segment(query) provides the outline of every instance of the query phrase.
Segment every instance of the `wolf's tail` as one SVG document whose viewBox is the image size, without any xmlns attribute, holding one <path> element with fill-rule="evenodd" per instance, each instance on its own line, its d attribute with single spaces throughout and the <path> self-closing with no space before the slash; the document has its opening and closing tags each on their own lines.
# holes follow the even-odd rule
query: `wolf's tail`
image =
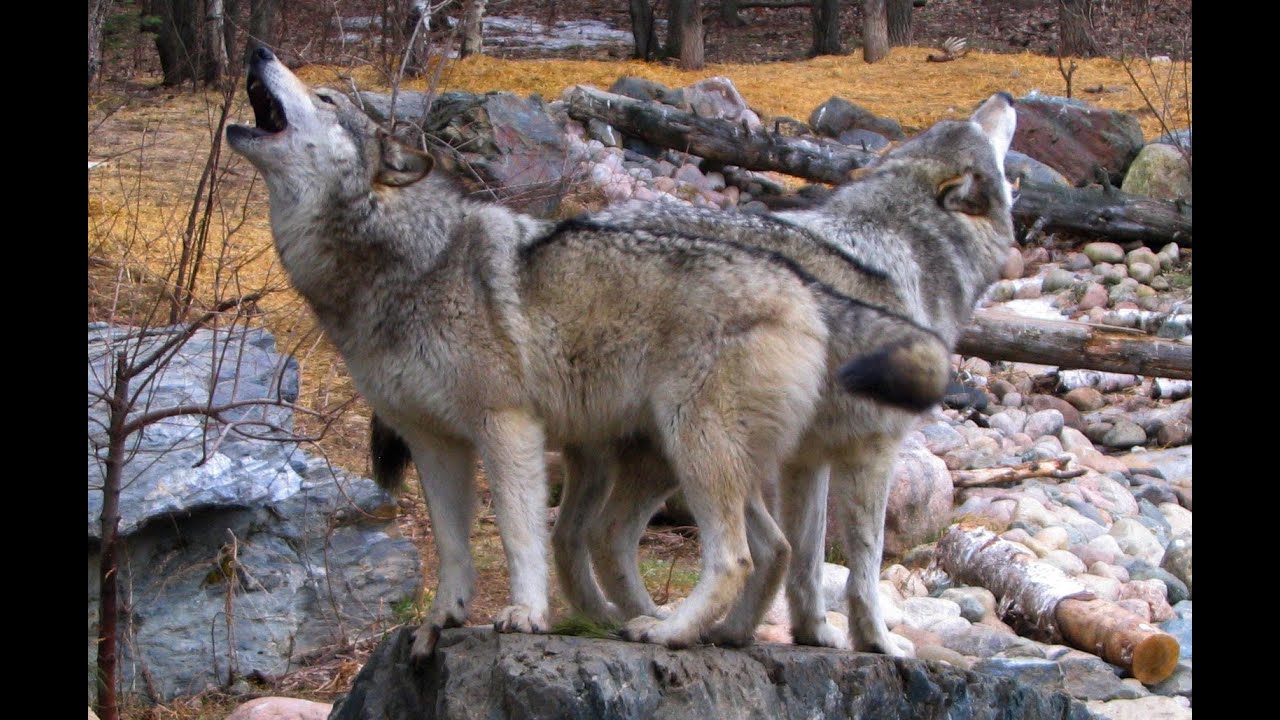
<svg viewBox="0 0 1280 720">
<path fill-rule="evenodd" d="M 373 479 L 378 486 L 389 492 L 398 491 L 404 483 L 404 473 L 412 458 L 410 449 L 401 437 L 389 426 L 383 423 L 375 413 L 370 422 L 370 453 Z"/>
<path fill-rule="evenodd" d="M 855 357 L 838 370 L 839 383 L 849 392 L 866 395 L 878 401 L 915 412 L 926 410 L 943 399 L 950 376 L 950 353 L 938 337 L 921 331 L 888 343 L 869 353 Z"/>
</svg>

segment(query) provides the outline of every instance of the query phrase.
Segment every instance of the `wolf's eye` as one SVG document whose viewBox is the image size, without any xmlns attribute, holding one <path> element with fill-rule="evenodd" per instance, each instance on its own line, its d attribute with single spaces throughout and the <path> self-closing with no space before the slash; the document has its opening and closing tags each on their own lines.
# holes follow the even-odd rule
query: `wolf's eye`
<svg viewBox="0 0 1280 720">
<path fill-rule="evenodd" d="M 318 94 L 317 96 L 321 101 L 331 105 L 336 105 L 335 101 L 329 96 L 325 94 Z"/>
</svg>

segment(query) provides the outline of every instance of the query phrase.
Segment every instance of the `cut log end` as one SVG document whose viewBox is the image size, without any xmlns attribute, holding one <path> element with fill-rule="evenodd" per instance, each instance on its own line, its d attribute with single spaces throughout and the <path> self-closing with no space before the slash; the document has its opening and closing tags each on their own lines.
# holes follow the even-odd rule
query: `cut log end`
<svg viewBox="0 0 1280 720">
<path fill-rule="evenodd" d="M 1168 678 L 1176 669 L 1180 655 L 1180 646 L 1176 639 L 1169 634 L 1159 633 L 1150 636 L 1138 642 L 1133 649 L 1132 674 L 1141 682 L 1146 685 L 1156 684 Z"/>
<path fill-rule="evenodd" d="M 1141 682 L 1147 685 L 1158 683 L 1170 676 L 1176 668 L 1180 652 L 1180 646 L 1177 639 L 1120 607 L 1103 600 L 1064 599 L 1057 606 L 1056 619 L 1064 636 L 1072 646 L 1094 653 L 1111 663 L 1123 667 Z"/>
</svg>

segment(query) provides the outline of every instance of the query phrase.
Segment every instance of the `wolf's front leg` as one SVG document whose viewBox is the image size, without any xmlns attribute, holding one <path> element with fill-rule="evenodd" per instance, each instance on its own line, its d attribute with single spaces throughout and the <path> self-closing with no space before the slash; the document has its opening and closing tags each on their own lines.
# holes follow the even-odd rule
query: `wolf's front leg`
<svg viewBox="0 0 1280 720">
<path fill-rule="evenodd" d="M 900 656 L 907 654 L 893 642 L 884 623 L 879 602 L 879 570 L 883 551 L 885 516 L 893 468 L 899 443 L 896 437 L 879 435 L 860 439 L 852 444 L 842 462 L 836 464 L 831 475 L 831 491 L 838 512 L 837 522 L 841 529 L 844 549 L 850 571 L 846 587 L 849 604 L 849 630 L 854 650 Z"/>
<path fill-rule="evenodd" d="M 509 410 L 490 413 L 484 422 L 480 449 L 495 507 L 496 517 L 508 565 L 512 594 L 512 604 L 498 612 L 494 625 L 499 632 L 546 632 L 548 628 L 547 503 L 548 494 L 544 454 L 545 440 L 542 424 L 531 414 L 522 410 Z"/>
<path fill-rule="evenodd" d="M 417 660 L 431 655 L 441 629 L 463 625 L 466 619 L 476 575 L 469 543 L 469 532 L 474 512 L 474 451 L 465 443 L 428 435 L 408 439 L 426 501 L 438 556 L 438 585 L 427 620 L 416 633 L 412 655 Z"/>
</svg>

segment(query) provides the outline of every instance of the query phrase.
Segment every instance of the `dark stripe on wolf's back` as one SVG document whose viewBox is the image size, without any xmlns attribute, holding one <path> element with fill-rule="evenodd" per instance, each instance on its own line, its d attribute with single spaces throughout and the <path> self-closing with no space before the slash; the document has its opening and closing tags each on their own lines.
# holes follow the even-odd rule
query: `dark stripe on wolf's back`
<svg viewBox="0 0 1280 720">
<path fill-rule="evenodd" d="M 798 233 L 814 245 L 817 250 L 851 267 L 856 271 L 880 281 L 889 281 L 889 274 L 881 268 L 869 265 L 828 242 L 820 236 L 804 227 L 783 219 L 769 216 L 752 216 L 752 221 L 775 226 L 788 232 Z M 540 240 L 521 249 L 532 251 L 534 246 L 548 240 L 563 229 L 567 231 L 582 229 L 583 230 L 617 232 L 634 232 L 637 228 L 621 225 L 615 225 L 594 220 L 583 214 L 560 222 L 549 234 Z M 721 238 L 705 236 L 683 229 L 666 230 L 642 227 L 641 230 L 657 234 L 679 234 L 685 237 L 695 237 L 710 241 L 725 241 Z M 735 225 L 733 229 L 742 229 Z"/>
<path fill-rule="evenodd" d="M 808 286 L 815 288 L 836 300 L 876 312 L 911 326 L 938 339 L 941 344 L 946 345 L 936 331 L 915 321 L 909 317 L 879 305 L 848 296 L 814 276 L 792 259 L 781 253 L 736 241 L 675 231 L 666 231 L 643 228 L 642 231 L 654 237 L 670 237 L 692 242 L 732 248 L 758 258 L 782 265 Z M 519 251 L 522 261 L 527 263 L 537 251 L 575 231 L 600 232 L 618 235 L 633 236 L 637 229 L 597 223 L 580 218 L 571 218 L 560 223 L 546 235 L 531 243 L 521 247 Z"/>
</svg>

